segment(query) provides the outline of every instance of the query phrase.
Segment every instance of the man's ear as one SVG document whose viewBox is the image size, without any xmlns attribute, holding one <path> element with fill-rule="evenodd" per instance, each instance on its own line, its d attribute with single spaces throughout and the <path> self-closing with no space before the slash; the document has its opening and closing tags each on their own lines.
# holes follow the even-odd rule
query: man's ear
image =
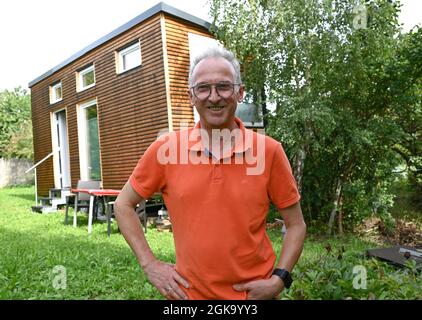
<svg viewBox="0 0 422 320">
<path fill-rule="evenodd" d="M 195 105 L 194 98 L 194 97 L 191 90 L 189 88 L 188 93 L 191 105 L 193 106 Z"/>
<path fill-rule="evenodd" d="M 243 101 L 245 88 L 243 84 L 239 86 L 239 89 L 237 95 L 237 102 L 240 103 Z"/>
</svg>

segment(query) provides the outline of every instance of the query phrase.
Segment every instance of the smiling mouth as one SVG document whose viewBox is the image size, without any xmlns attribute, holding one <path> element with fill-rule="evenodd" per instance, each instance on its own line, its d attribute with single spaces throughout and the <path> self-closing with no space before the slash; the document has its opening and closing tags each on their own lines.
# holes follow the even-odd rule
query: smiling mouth
<svg viewBox="0 0 422 320">
<path fill-rule="evenodd" d="M 213 111 L 219 111 L 223 109 L 225 107 L 223 106 L 210 106 L 207 108 Z"/>
</svg>

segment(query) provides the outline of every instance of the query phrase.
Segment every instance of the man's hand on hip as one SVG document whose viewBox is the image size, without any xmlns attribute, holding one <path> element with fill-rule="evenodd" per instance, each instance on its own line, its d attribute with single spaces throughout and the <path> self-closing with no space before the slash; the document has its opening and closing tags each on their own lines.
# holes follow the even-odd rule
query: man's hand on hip
<svg viewBox="0 0 422 320">
<path fill-rule="evenodd" d="M 165 297 L 170 300 L 185 300 L 189 298 L 187 296 L 180 287 L 179 284 L 186 288 L 190 287 L 189 286 L 188 282 L 179 275 L 175 269 L 175 266 L 171 264 L 165 263 L 156 260 L 149 263 L 143 269 L 145 273 L 150 281 L 159 291 Z"/>
<path fill-rule="evenodd" d="M 258 280 L 252 281 L 245 283 L 236 284 L 232 287 L 237 291 L 247 291 L 247 300 L 270 300 L 278 297 L 280 293 L 284 288 L 284 284 L 280 278 L 273 275 L 271 278 L 263 280 Z"/>
</svg>

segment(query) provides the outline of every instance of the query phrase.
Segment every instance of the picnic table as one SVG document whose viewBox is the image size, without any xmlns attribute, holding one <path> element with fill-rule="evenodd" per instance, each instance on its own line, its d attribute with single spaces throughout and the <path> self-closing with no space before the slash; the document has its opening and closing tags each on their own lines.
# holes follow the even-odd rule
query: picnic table
<svg viewBox="0 0 422 320">
<path fill-rule="evenodd" d="M 121 190 L 115 189 L 71 189 L 71 192 L 75 194 L 75 204 L 73 225 L 75 228 L 77 223 L 76 216 L 78 204 L 78 193 L 86 193 L 90 195 L 89 205 L 88 224 L 88 233 L 92 233 L 92 225 L 94 206 L 95 201 L 102 200 L 106 211 L 108 222 L 110 225 L 110 218 L 111 214 L 108 209 L 108 203 L 110 200 L 110 198 L 116 198 L 120 194 Z"/>
<path fill-rule="evenodd" d="M 115 189 L 100 189 L 78 188 L 71 188 L 71 194 L 67 197 L 74 197 L 74 205 L 73 226 L 77 227 L 77 211 L 79 206 L 81 206 L 79 196 L 82 192 L 89 195 L 89 204 L 85 204 L 84 207 L 88 207 L 88 233 L 92 233 L 92 227 L 94 212 L 96 215 L 98 210 L 97 205 L 100 200 L 103 204 L 104 209 L 106 216 L 108 234 L 110 237 L 112 213 L 112 208 L 114 204 L 114 201 L 121 192 L 121 190 Z M 145 199 L 144 205 L 139 204 L 135 210 L 141 220 L 146 232 L 147 228 L 147 216 L 153 214 L 148 212 L 148 210 L 158 206 L 163 206 L 164 204 L 161 199 L 161 193 L 156 193 L 149 199 Z M 67 198 L 66 205 L 65 224 L 67 224 L 69 201 Z"/>
</svg>

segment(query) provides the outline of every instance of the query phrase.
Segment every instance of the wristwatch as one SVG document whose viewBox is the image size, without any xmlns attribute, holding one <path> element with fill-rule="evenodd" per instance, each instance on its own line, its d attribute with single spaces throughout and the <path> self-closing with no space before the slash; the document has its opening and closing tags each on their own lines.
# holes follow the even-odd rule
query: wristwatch
<svg viewBox="0 0 422 320">
<path fill-rule="evenodd" d="M 285 287 L 289 289 L 291 285 L 293 280 L 290 274 L 286 269 L 281 269 L 277 268 L 273 271 L 272 275 L 276 275 L 276 276 L 280 277 L 283 282 Z"/>
</svg>

